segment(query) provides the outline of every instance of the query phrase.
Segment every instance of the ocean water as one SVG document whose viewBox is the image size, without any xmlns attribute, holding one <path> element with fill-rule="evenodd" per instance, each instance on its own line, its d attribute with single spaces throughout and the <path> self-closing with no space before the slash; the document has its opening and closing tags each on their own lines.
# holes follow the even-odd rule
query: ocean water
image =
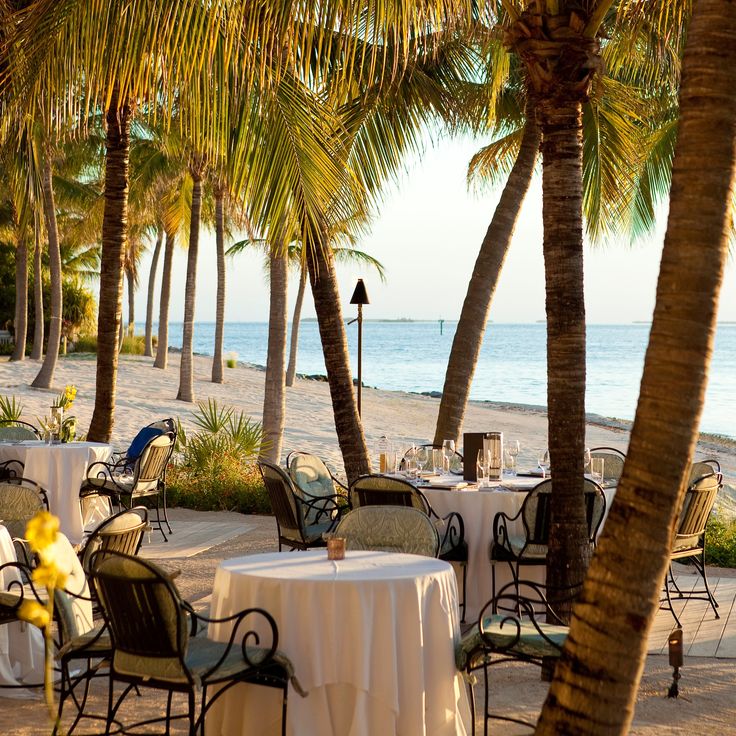
<svg viewBox="0 0 736 736">
<path fill-rule="evenodd" d="M 456 323 L 445 320 L 442 333 L 438 322 L 397 322 L 365 321 L 363 327 L 363 384 L 385 389 L 420 392 L 441 391 Z M 485 337 L 471 392 L 471 399 L 546 406 L 546 326 L 542 324 L 489 324 Z M 586 411 L 604 416 L 633 420 L 649 330 L 646 324 L 589 325 Z M 701 431 L 736 437 L 736 324 L 721 324 L 718 329 Z M 238 360 L 261 365 L 266 361 L 267 323 L 226 323 L 223 350 L 236 353 Z M 316 320 L 301 323 L 297 371 L 304 374 L 324 374 L 325 370 Z M 194 337 L 194 352 L 213 354 L 214 323 L 196 323 Z M 357 324 L 347 328 L 352 364 L 356 372 Z M 173 346 L 181 345 L 181 324 L 171 323 L 168 342 Z"/>
</svg>

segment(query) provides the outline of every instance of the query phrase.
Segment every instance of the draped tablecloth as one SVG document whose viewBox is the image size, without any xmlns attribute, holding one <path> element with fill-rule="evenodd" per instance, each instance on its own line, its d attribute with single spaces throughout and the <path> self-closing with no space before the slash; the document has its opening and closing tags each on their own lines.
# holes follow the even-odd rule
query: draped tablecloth
<svg viewBox="0 0 736 736">
<path fill-rule="evenodd" d="M 225 561 L 217 568 L 211 614 L 219 618 L 253 606 L 265 608 L 278 622 L 279 648 L 291 658 L 300 682 L 309 693 L 304 699 L 290 688 L 288 702 L 287 733 L 293 736 L 446 736 L 470 733 L 470 717 L 465 685 L 454 667 L 454 646 L 459 637 L 459 628 L 456 579 L 449 564 L 436 559 L 411 555 L 362 551 L 348 552 L 343 561 L 329 561 L 324 550 L 262 554 Z M 240 684 L 224 695 L 207 716 L 207 735 L 279 734 L 280 723 L 280 690 Z M 225 642 L 231 630 L 227 625 L 210 626 L 210 637 Z"/>
<path fill-rule="evenodd" d="M 0 697 L 9 698 L 40 697 L 25 689 L 12 689 L 23 684 L 37 684 L 43 682 L 44 672 L 44 645 L 42 633 L 37 627 L 21 622 L 13 622 L 8 624 L 0 625 L 0 687 Z M 16 555 L 10 535 L 5 527 L 0 525 L 0 564 L 16 561 Z M 20 579 L 16 568 L 6 568 L 0 574 L 0 586 L 2 590 L 14 590 L 8 586 Z"/>
<path fill-rule="evenodd" d="M 80 487 L 86 477 L 88 467 L 93 463 L 107 460 L 111 452 L 111 446 L 103 443 L 85 442 L 76 442 L 51 445 L 38 441 L 0 442 L 0 462 L 8 460 L 18 460 L 24 464 L 24 477 L 34 481 L 43 487 L 48 493 L 50 511 L 60 519 L 60 528 L 74 545 L 80 543 L 84 535 L 84 525 L 79 500 Z"/>
<path fill-rule="evenodd" d="M 497 513 L 503 512 L 510 516 L 517 514 L 526 496 L 526 492 L 498 487 L 480 490 L 475 487 L 454 491 L 421 487 L 422 491 L 437 514 L 444 516 L 452 511 L 462 515 L 469 554 L 467 575 L 466 620 L 471 621 L 477 617 L 483 607 L 492 598 L 491 567 L 489 555 L 493 529 L 493 519 Z M 497 562 L 496 567 L 496 590 L 513 580 L 507 562 Z M 544 566 L 523 566 L 522 578 L 538 582 L 544 582 Z M 538 484 L 541 479 L 520 478 L 505 479 L 503 483 L 511 488 Z M 509 525 L 509 531 L 514 534 L 524 534 L 523 523 L 519 520 Z M 606 500 L 606 516 L 615 493 L 615 489 L 604 489 Z"/>
</svg>

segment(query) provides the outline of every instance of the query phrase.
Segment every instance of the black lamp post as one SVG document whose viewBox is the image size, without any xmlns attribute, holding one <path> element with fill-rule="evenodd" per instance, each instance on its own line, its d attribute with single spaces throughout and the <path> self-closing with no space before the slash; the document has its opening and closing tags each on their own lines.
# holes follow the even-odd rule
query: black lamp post
<svg viewBox="0 0 736 736">
<path fill-rule="evenodd" d="M 357 407 L 359 415 L 361 415 L 362 385 L 362 308 L 364 304 L 369 304 L 369 301 L 366 289 L 362 279 L 358 279 L 357 283 L 349 303 L 358 305 L 358 315 L 355 320 L 351 320 L 348 324 L 357 321 L 358 325 L 358 359 L 357 379 L 358 383 L 357 388 Z"/>
</svg>

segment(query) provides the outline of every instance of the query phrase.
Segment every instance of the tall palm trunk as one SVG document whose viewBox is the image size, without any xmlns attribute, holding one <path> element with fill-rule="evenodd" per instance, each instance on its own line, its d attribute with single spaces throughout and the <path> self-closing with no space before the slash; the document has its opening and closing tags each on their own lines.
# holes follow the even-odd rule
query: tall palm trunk
<svg viewBox="0 0 736 736">
<path fill-rule="evenodd" d="M 40 228 L 36 224 L 35 231 L 34 270 L 33 277 L 34 299 L 34 330 L 33 345 L 30 358 L 33 360 L 41 360 L 43 355 L 44 327 L 43 286 L 42 263 L 42 246 L 40 236 Z"/>
<path fill-rule="evenodd" d="M 95 404 L 88 437 L 92 441 L 109 441 L 113 427 L 118 359 L 118 334 L 122 318 L 123 259 L 126 247 L 127 235 L 130 129 L 130 110 L 127 101 L 120 102 L 118 88 L 116 84 L 106 115 L 106 153 L 104 203 L 98 320 L 96 385 Z"/>
<path fill-rule="evenodd" d="M 547 566 L 547 580 L 551 590 L 578 584 L 583 580 L 592 552 L 588 541 L 584 502 L 584 471 L 586 348 L 583 265 L 582 194 L 582 106 L 580 102 L 553 98 L 540 101 L 538 109 L 540 127 L 542 132 L 544 256 L 546 289 L 548 404 L 548 435 L 553 493 L 551 500 L 551 520 Z"/>
<path fill-rule="evenodd" d="M 306 286 L 307 276 L 307 270 L 305 265 L 302 265 L 300 271 L 300 278 L 291 326 L 289 358 L 286 376 L 286 387 L 293 386 L 296 372 L 296 363 L 298 348 L 298 339 L 300 322 L 300 318 Z"/>
<path fill-rule="evenodd" d="M 46 354 L 40 370 L 31 386 L 38 388 L 51 388 L 56 367 L 61 339 L 62 309 L 62 280 L 60 248 L 57 227 L 53 186 L 53 178 L 51 160 L 51 152 L 46 150 L 42 178 L 43 200 L 43 207 L 49 246 L 49 262 L 51 291 L 50 302 L 50 320 Z"/>
<path fill-rule="evenodd" d="M 731 0 L 702 0 L 694 6 L 682 68 L 679 129 L 673 171 L 668 225 L 663 251 L 655 308 L 637 410 L 624 471 L 584 587 L 581 603 L 576 606 L 569 636 L 538 724 L 537 734 L 628 734 L 646 653 L 649 628 L 658 608 L 659 594 L 669 562 L 673 527 L 681 505 L 690 461 L 694 453 L 716 327 L 717 304 L 727 252 L 730 197 L 736 182 L 736 4 Z"/>
<path fill-rule="evenodd" d="M 307 262 L 332 402 L 336 431 L 347 477 L 350 482 L 360 475 L 370 472 L 370 462 L 360 417 L 357 410 L 344 321 L 342 315 L 339 292 L 334 266 L 334 256 L 328 243 L 315 243 L 308 250 Z"/>
<path fill-rule="evenodd" d="M 9 361 L 24 361 L 25 353 L 27 337 L 28 293 L 28 251 L 25 233 L 19 233 L 15 251 L 15 312 L 14 316 L 15 346 Z"/>
<path fill-rule="evenodd" d="M 135 280 L 134 275 L 130 272 L 126 273 L 127 278 L 128 314 L 127 336 L 134 337 L 135 321 Z"/>
<path fill-rule="evenodd" d="M 217 269 L 216 321 L 215 326 L 215 339 L 211 382 L 218 383 L 223 383 L 223 351 L 226 273 L 226 267 L 224 243 L 224 189 L 219 185 L 215 191 L 216 213 L 216 247 Z"/>
<path fill-rule="evenodd" d="M 154 362 L 154 368 L 167 369 L 168 349 L 168 319 L 170 298 L 172 263 L 176 237 L 174 233 L 167 232 L 166 237 L 164 261 L 162 273 L 161 293 L 160 297 L 158 329 L 156 356 Z"/>
<path fill-rule="evenodd" d="M 152 257 L 149 275 L 147 297 L 146 319 L 145 330 L 145 346 L 144 353 L 148 358 L 153 356 L 152 324 L 155 283 L 158 262 L 163 241 L 163 228 L 159 227 L 157 234 L 157 238 Z"/>
<path fill-rule="evenodd" d="M 286 253 L 276 245 L 271 246 L 269 258 L 270 294 L 268 342 L 263 411 L 263 429 L 266 446 L 261 453 L 262 457 L 276 463 L 280 462 L 285 413 L 285 366 L 287 323 L 288 261 Z"/>
<path fill-rule="evenodd" d="M 176 399 L 188 402 L 194 402 L 193 377 L 193 329 L 195 310 L 195 297 L 201 202 L 201 175 L 199 171 L 191 171 L 193 182 L 190 231 L 184 301 L 184 314 L 182 347 L 180 369 L 180 381 Z"/>
<path fill-rule="evenodd" d="M 540 140 L 534 110 L 529 106 L 526 123 L 519 152 L 480 248 L 456 330 L 449 358 L 439 410 L 434 440 L 435 444 L 441 444 L 444 439 L 458 439 L 462 426 L 474 373 L 479 357 L 492 300 L 513 235 L 517 219 L 532 178 Z"/>
</svg>

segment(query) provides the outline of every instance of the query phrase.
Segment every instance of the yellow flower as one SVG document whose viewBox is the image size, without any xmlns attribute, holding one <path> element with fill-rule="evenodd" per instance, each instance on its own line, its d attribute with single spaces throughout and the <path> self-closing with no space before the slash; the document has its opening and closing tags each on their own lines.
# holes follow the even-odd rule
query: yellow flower
<svg viewBox="0 0 736 736">
<path fill-rule="evenodd" d="M 26 537 L 33 552 L 40 552 L 50 545 L 54 543 L 59 529 L 59 519 L 47 511 L 40 511 L 28 522 L 26 530 Z"/>
<path fill-rule="evenodd" d="M 42 560 L 43 562 L 33 569 L 32 576 L 33 582 L 48 589 L 55 588 L 63 588 L 66 582 L 67 575 L 61 571 L 52 560 Z"/>
<path fill-rule="evenodd" d="M 42 605 L 36 601 L 24 600 L 19 608 L 18 615 L 21 620 L 28 622 L 40 628 L 45 628 L 50 622 L 48 610 Z"/>
</svg>

